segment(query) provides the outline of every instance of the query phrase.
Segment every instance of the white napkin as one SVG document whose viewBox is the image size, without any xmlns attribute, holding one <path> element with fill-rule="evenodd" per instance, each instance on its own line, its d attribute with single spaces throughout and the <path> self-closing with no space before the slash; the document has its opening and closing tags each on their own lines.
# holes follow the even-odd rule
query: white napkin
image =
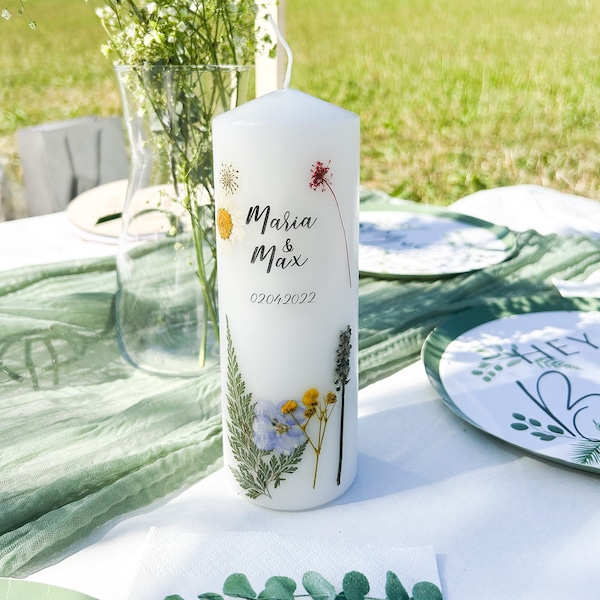
<svg viewBox="0 0 600 600">
<path fill-rule="evenodd" d="M 552 283 L 556 286 L 558 290 L 563 297 L 600 297 L 600 270 L 591 274 L 586 280 L 582 281 L 564 280 L 556 278 L 552 278 Z"/>
<path fill-rule="evenodd" d="M 304 594 L 301 577 L 308 571 L 317 571 L 340 591 L 343 576 L 349 571 L 359 571 L 368 578 L 371 588 L 370 597 L 385 598 L 385 584 L 387 570 L 395 573 L 409 594 L 416 583 L 427 580 L 441 588 L 434 549 L 430 547 L 401 548 L 373 546 L 353 543 L 343 539 L 321 538 L 308 538 L 264 532 L 243 532 L 202 533 L 182 530 L 153 528 L 148 536 L 129 600 L 162 600 L 170 594 L 178 594 L 186 600 L 196 598 L 200 593 L 213 592 L 222 594 L 224 580 L 231 574 L 242 573 L 247 576 L 255 592 L 260 594 L 268 577 L 280 575 L 292 578 L 297 584 L 296 594 Z"/>
</svg>

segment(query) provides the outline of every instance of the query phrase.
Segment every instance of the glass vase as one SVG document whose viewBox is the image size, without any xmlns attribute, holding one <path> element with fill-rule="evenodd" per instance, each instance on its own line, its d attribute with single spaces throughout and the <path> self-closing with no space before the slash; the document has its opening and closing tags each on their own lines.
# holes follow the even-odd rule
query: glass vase
<svg viewBox="0 0 600 600">
<path fill-rule="evenodd" d="M 236 66 L 172 66 L 166 67 L 116 67 L 131 152 L 131 166 L 123 215 L 117 262 L 118 290 L 116 300 L 117 335 L 121 353 L 135 366 L 161 375 L 192 376 L 219 362 L 214 201 L 211 126 L 213 117 L 245 101 L 249 68 Z"/>
</svg>

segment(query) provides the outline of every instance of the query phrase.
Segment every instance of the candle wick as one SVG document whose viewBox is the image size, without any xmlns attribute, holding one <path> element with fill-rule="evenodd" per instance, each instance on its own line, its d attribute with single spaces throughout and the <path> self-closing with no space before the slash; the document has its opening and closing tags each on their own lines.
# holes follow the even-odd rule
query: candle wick
<svg viewBox="0 0 600 600">
<path fill-rule="evenodd" d="M 278 41 L 283 47 L 287 55 L 287 65 L 285 77 L 284 84 L 283 86 L 285 90 L 289 89 L 290 82 L 291 78 L 291 73 L 293 61 L 293 56 L 292 52 L 290 48 L 278 27 L 275 22 L 271 14 L 268 15 L 268 20 L 275 31 Z"/>
</svg>

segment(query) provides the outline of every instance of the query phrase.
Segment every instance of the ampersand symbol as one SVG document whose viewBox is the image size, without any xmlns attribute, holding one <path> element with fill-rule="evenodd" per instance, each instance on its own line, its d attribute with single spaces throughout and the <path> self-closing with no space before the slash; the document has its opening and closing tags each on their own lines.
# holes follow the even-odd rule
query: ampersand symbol
<svg viewBox="0 0 600 600">
<path fill-rule="evenodd" d="M 285 243 L 283 246 L 282 251 L 288 253 L 292 251 L 293 249 L 290 238 L 287 238 Z"/>
</svg>

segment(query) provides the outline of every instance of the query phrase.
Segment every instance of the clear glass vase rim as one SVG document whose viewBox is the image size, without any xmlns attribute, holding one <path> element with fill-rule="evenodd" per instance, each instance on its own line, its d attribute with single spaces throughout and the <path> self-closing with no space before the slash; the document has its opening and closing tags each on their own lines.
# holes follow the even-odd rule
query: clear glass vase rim
<svg viewBox="0 0 600 600">
<path fill-rule="evenodd" d="M 129 71 L 133 70 L 152 71 L 162 70 L 166 71 L 175 70 L 185 70 L 190 69 L 210 71 L 224 70 L 241 71 L 251 70 L 253 65 L 218 64 L 187 64 L 171 65 L 167 64 L 161 65 L 130 65 L 116 64 L 114 67 L 115 71 Z"/>
</svg>

